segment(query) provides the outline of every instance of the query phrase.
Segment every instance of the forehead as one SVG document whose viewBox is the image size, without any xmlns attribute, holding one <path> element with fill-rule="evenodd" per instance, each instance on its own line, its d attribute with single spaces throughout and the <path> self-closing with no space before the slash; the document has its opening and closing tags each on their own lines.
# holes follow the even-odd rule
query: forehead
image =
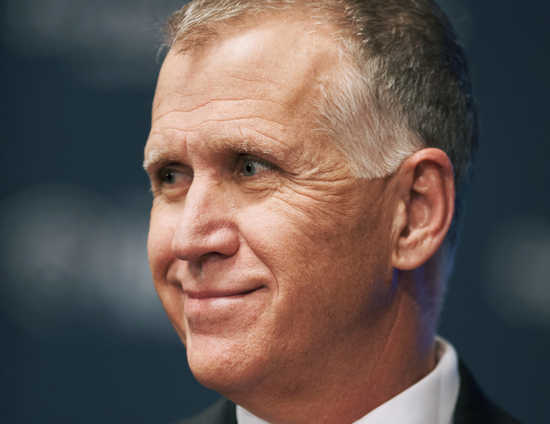
<svg viewBox="0 0 550 424">
<path fill-rule="evenodd" d="M 328 140 L 326 132 L 316 131 L 319 127 L 317 106 L 321 88 L 338 64 L 339 52 L 326 29 L 293 18 L 285 19 L 278 17 L 243 27 L 222 27 L 219 35 L 209 44 L 182 52 L 177 44 L 169 51 L 160 73 L 152 111 L 152 127 L 146 147 L 144 166 L 180 157 L 187 159 L 192 152 L 237 151 L 257 152 L 272 158 L 285 159 L 315 156 L 318 152 L 334 148 Z"/>
<path fill-rule="evenodd" d="M 336 47 L 325 31 L 299 19 L 284 19 L 274 17 L 259 24 L 235 27 L 223 26 L 213 41 L 205 46 L 180 52 L 176 43 L 168 53 L 160 74 L 153 106 L 153 119 L 176 108 L 184 110 L 212 101 L 228 99 L 263 99 L 279 105 L 285 112 L 299 113 L 301 107 L 314 101 L 319 84 L 326 77 L 328 69 L 335 65 L 338 57 Z"/>
</svg>

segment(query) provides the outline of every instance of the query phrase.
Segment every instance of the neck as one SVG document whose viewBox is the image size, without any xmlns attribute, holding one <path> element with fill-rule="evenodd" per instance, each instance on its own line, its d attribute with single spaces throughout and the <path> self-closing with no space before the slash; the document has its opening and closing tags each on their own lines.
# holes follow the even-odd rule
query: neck
<svg viewBox="0 0 550 424">
<path fill-rule="evenodd" d="M 435 367 L 434 329 L 423 311 L 425 306 L 418 301 L 427 282 L 414 273 L 395 274 L 395 287 L 389 308 L 378 323 L 376 330 L 370 329 L 341 340 L 334 340 L 334 345 L 326 348 L 326 359 L 321 362 L 321 366 L 309 367 L 289 385 L 288 379 L 284 385 L 275 377 L 256 390 L 245 393 L 227 393 L 228 397 L 254 414 L 273 424 L 330 423 L 352 423 L 412 385 L 429 373 Z"/>
</svg>

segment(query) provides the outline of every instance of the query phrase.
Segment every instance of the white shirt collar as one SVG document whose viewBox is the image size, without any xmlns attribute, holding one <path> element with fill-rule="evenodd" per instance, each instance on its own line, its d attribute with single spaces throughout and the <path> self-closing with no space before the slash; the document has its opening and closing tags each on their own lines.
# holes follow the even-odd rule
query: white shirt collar
<svg viewBox="0 0 550 424">
<path fill-rule="evenodd" d="M 436 340 L 436 347 L 439 359 L 437 365 L 429 374 L 407 389 L 373 410 L 352 424 L 384 424 L 391 423 L 414 424 L 451 424 L 454 410 L 458 396 L 460 382 L 458 370 L 458 362 L 456 353 L 452 345 L 438 336 Z M 255 416 L 238 405 L 236 411 L 238 424 L 270 424 Z"/>
</svg>

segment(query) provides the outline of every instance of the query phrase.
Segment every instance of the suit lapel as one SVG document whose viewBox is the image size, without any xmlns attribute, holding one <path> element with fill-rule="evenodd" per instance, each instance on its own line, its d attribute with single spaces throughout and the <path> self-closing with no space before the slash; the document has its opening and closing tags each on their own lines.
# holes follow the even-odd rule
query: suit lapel
<svg viewBox="0 0 550 424">
<path fill-rule="evenodd" d="M 454 424 L 519 424 L 519 422 L 500 409 L 485 396 L 469 371 L 461 361 L 459 362 L 460 384 L 460 388 L 454 416 Z"/>
</svg>

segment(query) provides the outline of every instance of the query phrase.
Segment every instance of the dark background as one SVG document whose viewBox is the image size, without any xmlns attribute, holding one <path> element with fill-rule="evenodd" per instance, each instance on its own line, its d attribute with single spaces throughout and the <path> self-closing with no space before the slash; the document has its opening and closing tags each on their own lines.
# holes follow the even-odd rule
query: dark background
<svg viewBox="0 0 550 424">
<path fill-rule="evenodd" d="M 0 421 L 8 423 L 163 423 L 196 412 L 216 397 L 193 381 L 186 364 L 185 353 L 163 312 L 152 288 L 146 260 L 145 245 L 150 198 L 145 175 L 141 169 L 142 151 L 149 127 L 150 105 L 160 61 L 157 57 L 162 21 L 182 3 L 174 0 L 113 0 L 106 2 L 59 0 L 13 0 L 0 3 L 1 157 L 0 214 L 0 391 Z M 489 395 L 526 423 L 549 423 L 550 387 L 550 203 L 547 186 L 550 181 L 548 100 L 550 93 L 550 6 L 544 2 L 442 1 L 462 35 L 470 57 L 475 90 L 480 107 L 481 145 L 463 233 L 439 333 L 451 340 Z"/>
</svg>

